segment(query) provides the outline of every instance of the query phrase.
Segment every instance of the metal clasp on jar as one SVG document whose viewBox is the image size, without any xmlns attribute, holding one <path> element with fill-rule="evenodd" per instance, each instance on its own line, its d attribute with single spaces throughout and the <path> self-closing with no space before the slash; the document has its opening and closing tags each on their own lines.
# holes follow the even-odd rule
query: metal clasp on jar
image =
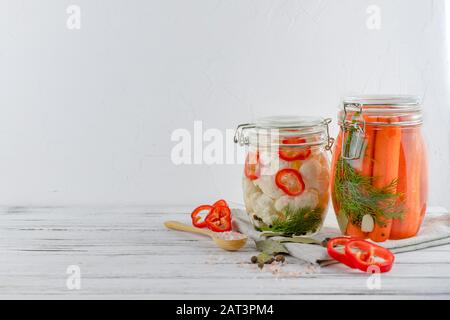
<svg viewBox="0 0 450 320">
<path fill-rule="evenodd" d="M 244 130 L 248 129 L 255 128 L 255 125 L 250 123 L 246 123 L 248 124 L 242 124 L 238 125 L 235 131 L 234 138 L 234 143 L 240 143 L 238 144 L 242 146 L 245 145 L 249 145 L 249 137 L 244 135 Z"/>
<path fill-rule="evenodd" d="M 344 104 L 344 115 L 342 121 L 341 127 L 342 131 L 342 153 L 341 155 L 343 159 L 350 160 L 356 160 L 360 158 L 364 148 L 365 140 L 365 121 L 362 115 L 362 108 L 361 104 L 352 103 L 350 104 Z M 355 110 L 351 120 L 347 120 L 347 108 L 357 109 Z"/>
<path fill-rule="evenodd" d="M 332 119 L 331 118 L 327 118 L 325 119 L 324 119 L 323 123 L 326 127 L 327 139 L 327 143 L 325 147 L 325 149 L 331 151 L 331 149 L 335 141 L 335 139 L 330 136 L 329 125 L 332 121 Z"/>
</svg>

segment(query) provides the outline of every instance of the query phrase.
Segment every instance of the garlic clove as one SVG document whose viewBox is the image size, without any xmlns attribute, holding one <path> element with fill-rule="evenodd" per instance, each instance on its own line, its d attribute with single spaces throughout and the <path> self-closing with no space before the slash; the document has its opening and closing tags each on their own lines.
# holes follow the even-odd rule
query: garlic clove
<svg viewBox="0 0 450 320">
<path fill-rule="evenodd" d="M 374 227 L 374 221 L 373 217 L 369 214 L 367 214 L 363 216 L 361 224 L 361 231 L 365 232 L 369 232 L 373 231 Z"/>
</svg>

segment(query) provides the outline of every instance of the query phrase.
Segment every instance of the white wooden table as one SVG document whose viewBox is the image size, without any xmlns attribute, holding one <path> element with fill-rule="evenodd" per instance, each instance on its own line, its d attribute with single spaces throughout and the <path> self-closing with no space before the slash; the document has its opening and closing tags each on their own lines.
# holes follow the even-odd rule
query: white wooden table
<svg viewBox="0 0 450 320">
<path fill-rule="evenodd" d="M 198 298 L 208 299 L 215 298 L 269 298 L 276 299 L 299 298 L 340 298 L 344 297 L 359 298 L 450 298 L 450 246 L 437 247 L 415 252 L 398 254 L 395 266 L 391 272 L 381 276 L 380 289 L 369 289 L 366 284 L 368 275 L 347 268 L 341 265 L 335 265 L 307 274 L 296 274 L 296 270 L 302 269 L 295 260 L 290 260 L 283 268 L 284 275 L 274 275 L 265 268 L 262 272 L 249 262 L 250 257 L 256 253 L 253 243 L 249 243 L 242 251 L 232 253 L 219 250 L 206 237 L 166 230 L 162 221 L 170 219 L 189 221 L 188 214 L 189 208 L 123 207 L 108 208 L 1 207 L 0 212 L 0 298 L 147 298 L 158 299 L 177 298 L 181 299 Z M 67 288 L 67 267 L 77 265 L 81 273 L 81 286 L 80 290 Z M 333 213 L 329 212 L 330 220 Z"/>
</svg>

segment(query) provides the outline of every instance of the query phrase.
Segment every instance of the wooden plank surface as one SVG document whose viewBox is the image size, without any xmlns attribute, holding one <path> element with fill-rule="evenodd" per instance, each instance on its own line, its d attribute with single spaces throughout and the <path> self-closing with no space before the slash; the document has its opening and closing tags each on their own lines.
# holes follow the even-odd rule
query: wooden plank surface
<svg viewBox="0 0 450 320">
<path fill-rule="evenodd" d="M 347 268 L 341 265 L 335 265 L 320 269 L 306 268 L 296 259 L 288 259 L 288 263 L 281 268 L 282 273 L 274 274 L 266 267 L 261 272 L 256 266 L 249 263 L 249 258 L 256 252 L 252 242 L 238 252 L 227 252 L 217 249 L 212 242 L 202 236 L 165 230 L 162 222 L 169 219 L 188 221 L 187 208 L 128 207 L 100 208 L 78 207 L 1 207 L 0 212 L 0 298 L 137 298 L 163 299 L 168 298 L 237 298 L 271 298 L 275 299 L 324 297 L 329 298 L 450 298 L 450 245 L 413 252 L 398 254 L 395 266 L 390 273 L 381 275 L 379 289 L 369 289 L 367 285 L 368 275 Z M 81 290 L 69 290 L 66 284 L 68 276 L 66 269 L 72 265 L 79 266 L 81 273 Z"/>
</svg>

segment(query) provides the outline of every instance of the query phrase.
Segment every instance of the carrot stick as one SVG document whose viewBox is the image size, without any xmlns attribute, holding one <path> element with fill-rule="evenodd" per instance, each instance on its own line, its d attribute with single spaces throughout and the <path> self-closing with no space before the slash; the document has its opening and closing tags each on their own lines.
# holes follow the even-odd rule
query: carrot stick
<svg viewBox="0 0 450 320">
<path fill-rule="evenodd" d="M 364 154 L 361 155 L 362 159 L 361 160 L 360 171 L 363 176 L 372 177 L 374 156 L 375 142 L 375 128 L 371 125 L 366 125 L 365 130 L 365 134 L 364 138 L 366 147 L 365 146 Z M 368 237 L 368 233 L 362 231 L 360 226 L 356 225 L 349 221 L 347 227 L 346 234 L 350 236 L 364 239 Z M 364 119 L 367 123 L 369 120 L 368 116 L 364 114 Z"/>
<path fill-rule="evenodd" d="M 364 177 L 365 176 L 371 177 L 373 172 L 374 152 L 375 145 L 374 140 L 375 142 L 375 130 L 373 126 L 371 125 L 366 125 L 365 131 L 366 147 L 364 156 L 363 161 L 361 173 Z M 367 121 L 366 116 L 365 119 Z"/>
<path fill-rule="evenodd" d="M 374 153 L 375 139 L 375 128 L 371 125 L 365 125 L 365 145 L 366 145 L 363 156 L 361 155 L 362 159 L 361 170 L 361 175 L 371 177 L 373 172 Z M 368 237 L 368 233 L 361 230 L 361 227 L 356 225 L 349 221 L 346 232 L 346 234 L 352 236 L 364 239 Z M 364 115 L 364 120 L 368 123 L 371 119 L 367 115 Z"/>
<path fill-rule="evenodd" d="M 410 183 L 407 187 L 406 210 L 405 217 L 406 215 L 405 226 L 406 232 L 402 235 L 404 238 L 415 236 L 419 229 L 421 221 L 421 213 L 422 209 L 420 193 L 421 186 L 420 179 L 422 163 L 422 153 L 423 151 L 420 144 L 420 135 L 415 127 L 411 133 L 412 140 L 408 141 L 408 145 L 411 149 L 405 156 L 411 157 L 411 163 L 408 175 L 410 175 Z"/>
<path fill-rule="evenodd" d="M 401 128 L 393 126 L 379 128 L 376 133 L 375 142 L 374 156 L 373 175 L 374 179 L 373 183 L 374 187 L 383 188 L 390 184 L 394 179 L 398 179 L 400 154 Z M 369 233 L 370 239 L 377 242 L 381 242 L 389 239 L 392 222 L 392 219 L 380 218 L 382 225 L 376 223 L 373 231 Z M 388 122 L 383 118 L 378 118 L 378 122 Z M 398 121 L 395 118 L 391 121 Z"/>
<path fill-rule="evenodd" d="M 375 133 L 373 126 L 368 125 L 365 129 L 365 140 L 366 146 L 361 160 L 359 164 L 359 170 L 363 176 L 372 176 L 373 160 L 374 141 Z M 368 233 L 362 231 L 360 227 L 354 224 L 349 220 L 345 229 L 346 230 L 340 230 L 347 235 L 348 235 L 364 239 L 368 237 Z M 336 140 L 336 146 L 335 151 L 333 155 L 333 162 L 331 163 L 336 163 L 336 161 L 340 156 L 342 152 L 342 140 L 343 136 L 342 131 L 338 136 Z M 339 205 L 333 197 L 333 206 L 337 216 L 339 213 Z M 340 168 L 332 168 L 331 185 L 333 188 L 334 184 L 334 180 L 335 170 Z M 367 122 L 374 120 L 365 115 L 364 116 L 364 120 Z"/>
<path fill-rule="evenodd" d="M 402 137 L 402 142 L 400 151 L 399 164 L 399 178 L 397 186 L 397 191 L 402 194 L 401 199 L 400 199 L 403 203 L 408 196 L 407 191 L 407 186 L 411 177 L 408 174 L 407 165 L 405 157 L 405 144 L 406 136 L 410 133 L 405 133 Z M 407 222 L 407 208 L 405 203 L 405 211 L 403 221 L 400 219 L 393 219 L 391 229 L 391 233 L 390 237 L 393 239 L 400 239 L 404 237 L 405 230 L 405 226 Z"/>
<path fill-rule="evenodd" d="M 349 220 L 346 231 L 346 235 L 364 239 L 367 238 L 367 233 L 366 233 L 362 231 L 360 226 L 355 225 L 350 221 Z"/>
<path fill-rule="evenodd" d="M 400 239 L 414 236 L 418 231 L 422 219 L 421 214 L 422 210 L 421 197 L 421 179 L 423 152 L 420 133 L 418 128 L 411 128 L 402 135 L 399 170 L 399 182 L 397 188 L 398 192 L 403 193 L 404 209 L 404 214 L 403 219 L 393 219 L 391 235 L 393 239 Z"/>
<path fill-rule="evenodd" d="M 421 152 L 421 162 L 420 185 L 420 193 L 421 215 L 420 224 L 422 224 L 426 211 L 427 206 L 428 194 L 428 166 L 426 154 L 426 149 L 425 142 L 422 136 L 420 134 Z"/>
</svg>

